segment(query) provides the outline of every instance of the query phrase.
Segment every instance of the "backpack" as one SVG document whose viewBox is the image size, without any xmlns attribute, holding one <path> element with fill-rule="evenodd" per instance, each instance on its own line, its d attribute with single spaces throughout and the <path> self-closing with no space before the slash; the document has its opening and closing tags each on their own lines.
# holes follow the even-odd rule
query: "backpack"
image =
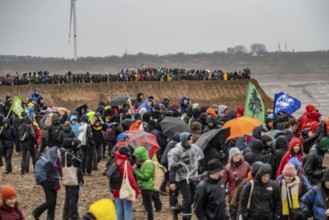
<svg viewBox="0 0 329 220">
<path fill-rule="evenodd" d="M 47 159 L 46 155 L 42 155 L 38 161 L 36 162 L 35 166 L 34 171 L 36 182 L 39 185 L 45 180 L 47 179 L 47 174 L 45 166 L 48 161 L 48 157 Z"/>
<path fill-rule="evenodd" d="M 109 124 L 108 127 L 104 133 L 103 133 L 105 141 L 109 141 L 111 142 L 116 141 L 116 130 L 118 125 L 119 127 L 119 123 L 114 122 L 114 123 Z"/>
<path fill-rule="evenodd" d="M 124 164 L 126 162 L 124 161 L 119 164 L 117 164 L 117 160 L 115 159 L 112 163 L 112 164 L 107 167 L 106 174 L 109 180 L 109 185 L 111 190 L 119 190 L 121 186 L 122 182 L 122 176 L 120 172 L 120 166 Z"/>
<path fill-rule="evenodd" d="M 25 125 L 19 127 L 18 134 L 19 132 L 19 138 L 20 142 L 24 142 L 28 140 L 30 137 L 30 129 L 29 125 L 25 124 Z"/>
<path fill-rule="evenodd" d="M 59 136 L 59 134 L 62 129 L 61 125 L 55 125 L 57 126 L 52 126 L 51 134 L 52 136 L 52 140 L 50 140 L 48 141 L 57 142 L 57 140 Z"/>
<path fill-rule="evenodd" d="M 154 188 L 153 186 L 154 191 L 159 192 L 162 184 L 165 178 L 165 174 L 167 171 L 167 169 L 157 161 L 148 160 L 148 161 L 153 163 L 154 167 L 154 173 L 153 182 Z"/>
</svg>

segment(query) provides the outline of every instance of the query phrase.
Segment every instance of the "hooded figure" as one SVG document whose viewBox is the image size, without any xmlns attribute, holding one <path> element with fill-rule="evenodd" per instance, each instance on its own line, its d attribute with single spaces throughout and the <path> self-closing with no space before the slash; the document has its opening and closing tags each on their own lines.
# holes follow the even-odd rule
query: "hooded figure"
<svg viewBox="0 0 329 220">
<path fill-rule="evenodd" d="M 226 110 L 227 112 L 228 108 L 226 105 L 219 105 L 217 109 L 218 109 L 218 113 L 219 117 L 222 117 L 226 115 Z"/>
<path fill-rule="evenodd" d="M 257 161 L 263 161 L 264 159 L 263 154 L 262 156 L 261 152 L 263 148 L 263 145 L 261 140 L 257 140 L 252 141 L 252 145 L 250 147 L 251 151 L 245 154 L 244 157 L 246 161 L 250 164 L 252 164 Z"/>
<path fill-rule="evenodd" d="M 279 166 L 277 172 L 277 178 L 280 174 L 281 175 L 283 169 L 285 165 L 292 157 L 296 157 L 300 162 L 302 165 L 303 161 L 303 160 L 306 156 L 305 152 L 304 154 L 303 152 L 301 142 L 298 138 L 292 138 L 292 139 L 290 142 L 288 150 L 282 158 Z M 299 150 L 298 148 L 299 145 Z"/>
<path fill-rule="evenodd" d="M 328 137 L 324 137 L 320 139 L 320 141 L 316 147 L 316 150 L 312 150 L 307 156 L 303 165 L 304 171 L 306 176 L 310 181 L 312 185 L 318 184 L 320 181 L 322 177 L 324 170 L 322 166 L 322 163 L 324 158 L 324 154 L 328 152 L 329 148 L 329 139 Z"/>
<path fill-rule="evenodd" d="M 189 103 L 190 99 L 186 96 L 183 96 L 180 101 L 179 104 L 180 112 L 181 114 L 185 113 L 185 111 L 189 105 Z"/>
<path fill-rule="evenodd" d="M 75 115 L 71 115 L 70 118 L 70 122 L 72 130 L 74 133 L 76 138 L 78 137 L 79 133 L 79 125 L 77 119 Z"/>
<path fill-rule="evenodd" d="M 328 219 L 326 213 L 327 209 L 329 208 L 327 203 L 329 196 L 329 170 L 327 170 L 323 175 L 323 176 L 320 183 L 316 185 L 310 190 L 301 198 L 301 202 L 300 206 L 302 211 L 305 213 L 305 217 L 308 219 L 312 218 L 315 220 L 326 220 Z"/>
<path fill-rule="evenodd" d="M 272 172 L 271 166 L 268 164 L 263 164 L 257 173 L 253 183 L 248 183 L 243 189 L 240 198 L 240 212 L 244 219 L 255 219 L 259 220 L 280 219 L 281 213 L 281 201 L 279 189 L 277 185 L 274 181 L 269 178 Z M 250 192 L 251 194 L 251 200 L 250 209 L 248 210 L 247 206 Z M 251 191 L 251 184 L 255 184 L 252 193 Z"/>
<path fill-rule="evenodd" d="M 281 161 L 283 157 L 288 150 L 289 143 L 287 137 L 285 135 L 281 135 L 276 139 L 275 146 L 274 158 L 273 169 L 275 173 L 276 173 L 279 167 Z"/>
</svg>

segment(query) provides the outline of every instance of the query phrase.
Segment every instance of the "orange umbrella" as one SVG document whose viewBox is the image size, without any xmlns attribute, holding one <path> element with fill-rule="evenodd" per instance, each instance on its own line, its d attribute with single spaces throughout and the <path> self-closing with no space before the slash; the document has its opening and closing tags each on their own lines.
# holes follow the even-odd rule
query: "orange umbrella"
<svg viewBox="0 0 329 220">
<path fill-rule="evenodd" d="M 236 118 L 226 122 L 223 127 L 224 128 L 230 128 L 230 136 L 226 139 L 228 140 L 237 137 L 242 136 L 248 133 L 253 131 L 254 128 L 262 124 L 262 122 L 254 118 L 247 117 L 243 116 L 243 117 Z"/>
</svg>

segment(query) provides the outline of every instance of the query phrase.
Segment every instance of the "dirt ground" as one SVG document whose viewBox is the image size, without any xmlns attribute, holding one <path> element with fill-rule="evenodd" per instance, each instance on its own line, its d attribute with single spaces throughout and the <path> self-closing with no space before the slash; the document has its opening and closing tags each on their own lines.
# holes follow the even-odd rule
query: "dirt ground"
<svg viewBox="0 0 329 220">
<path fill-rule="evenodd" d="M 13 96 L 18 95 L 22 100 L 26 99 L 35 87 L 40 88 L 40 93 L 43 97 L 46 104 L 48 105 L 67 108 L 71 110 L 77 106 L 83 104 L 87 104 L 92 110 L 96 109 L 100 101 L 108 102 L 118 96 L 127 95 L 135 97 L 138 92 L 144 93 L 145 97 L 152 95 L 157 103 L 164 97 L 170 98 L 170 105 L 178 104 L 183 95 L 189 96 L 193 103 L 197 103 L 214 107 L 223 104 L 227 105 L 230 109 L 237 109 L 237 107 L 245 103 L 248 80 L 232 80 L 230 81 L 181 81 L 159 82 L 128 82 L 106 83 L 72 84 L 50 85 L 33 85 L 11 86 L 0 86 L 0 92 L 2 99 L 7 95 Z M 273 100 L 269 98 L 259 85 L 256 79 L 251 80 L 261 95 L 266 108 L 273 108 Z"/>
<path fill-rule="evenodd" d="M 41 186 L 36 184 L 32 167 L 30 173 L 23 176 L 20 175 L 20 156 L 13 155 L 13 173 L 6 175 L 4 173 L 4 167 L 0 167 L 0 186 L 8 184 L 12 185 L 16 189 L 18 196 L 18 200 L 20 208 L 26 220 L 32 220 L 33 218 L 31 214 L 34 209 L 45 201 L 44 193 Z M 105 170 L 106 160 L 104 158 L 99 164 L 98 171 L 93 171 L 91 176 L 86 176 L 84 185 L 80 188 L 79 209 L 80 218 L 87 213 L 88 208 L 93 202 L 103 198 L 113 198 L 109 190 L 107 177 L 101 174 Z M 169 209 L 169 196 L 161 196 L 161 200 L 163 205 L 161 212 L 154 212 L 154 219 L 156 220 L 171 219 L 171 215 Z M 56 220 L 62 219 L 62 211 L 64 203 L 65 191 L 63 186 L 58 192 L 56 211 Z M 133 220 L 138 220 L 147 219 L 146 212 L 133 212 Z M 143 208 L 141 198 L 140 196 L 134 203 L 133 208 L 139 209 Z M 46 219 L 46 212 L 39 218 L 42 219 Z M 194 216 L 192 220 L 196 219 Z"/>
</svg>

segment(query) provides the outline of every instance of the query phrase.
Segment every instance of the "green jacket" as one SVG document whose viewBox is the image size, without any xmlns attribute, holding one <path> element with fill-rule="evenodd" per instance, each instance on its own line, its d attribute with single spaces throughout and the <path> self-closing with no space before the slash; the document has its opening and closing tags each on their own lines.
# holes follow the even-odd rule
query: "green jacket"
<svg viewBox="0 0 329 220">
<path fill-rule="evenodd" d="M 143 147 L 138 147 L 134 152 L 133 154 L 136 158 L 142 162 L 141 170 L 137 169 L 134 169 L 134 173 L 137 177 L 137 179 L 138 187 L 142 190 L 153 190 L 154 188 L 153 182 L 154 174 L 154 166 L 153 162 L 149 158 L 147 150 Z"/>
</svg>

